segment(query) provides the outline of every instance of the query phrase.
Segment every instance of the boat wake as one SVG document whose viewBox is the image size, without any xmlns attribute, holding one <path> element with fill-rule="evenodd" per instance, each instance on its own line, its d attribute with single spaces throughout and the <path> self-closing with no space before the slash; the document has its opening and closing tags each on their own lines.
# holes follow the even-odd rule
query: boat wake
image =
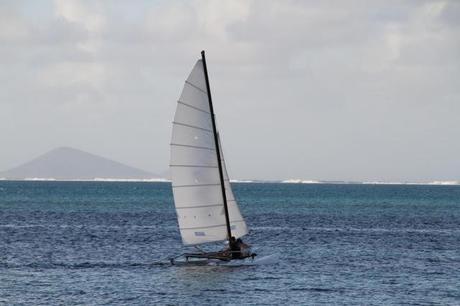
<svg viewBox="0 0 460 306">
<path fill-rule="evenodd" d="M 165 260 L 164 261 L 152 262 L 142 262 L 138 263 L 130 262 L 121 263 L 109 262 L 92 262 L 70 263 L 61 263 L 34 262 L 21 264 L 13 263 L 0 263 L 0 268 L 12 269 L 25 268 L 48 269 L 71 269 L 69 270 L 77 269 L 95 269 L 99 268 L 106 269 L 104 268 L 115 269 L 131 269 L 137 267 L 143 268 L 156 267 L 165 267 L 171 265 L 169 261 Z"/>
<path fill-rule="evenodd" d="M 217 263 L 217 265 L 226 266 L 246 266 L 265 265 L 269 265 L 276 264 L 279 260 L 279 254 L 272 254 L 266 256 L 260 257 L 256 257 L 253 259 L 238 260 L 234 260 L 229 262 L 223 262 Z"/>
<path fill-rule="evenodd" d="M 175 266 L 216 266 L 233 267 L 250 266 L 265 265 L 269 265 L 276 264 L 279 260 L 279 254 L 273 254 L 265 256 L 260 257 L 258 256 L 253 259 L 249 258 L 242 260 L 238 260 L 224 261 L 212 259 L 198 260 L 188 260 L 190 261 L 182 260 L 175 260 L 173 264 Z"/>
</svg>

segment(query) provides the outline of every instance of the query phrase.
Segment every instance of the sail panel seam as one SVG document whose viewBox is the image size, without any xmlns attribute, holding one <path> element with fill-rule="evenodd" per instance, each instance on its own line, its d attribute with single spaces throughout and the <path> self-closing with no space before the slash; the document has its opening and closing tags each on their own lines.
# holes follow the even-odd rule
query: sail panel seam
<svg viewBox="0 0 460 306">
<path fill-rule="evenodd" d="M 196 85 L 186 80 L 185 83 L 202 92 L 206 94 L 207 94 L 207 92 Z"/>
<path fill-rule="evenodd" d="M 221 204 L 211 204 L 207 205 L 191 206 L 183 206 L 177 207 L 176 205 L 176 209 L 190 209 L 206 207 L 212 207 L 223 206 L 223 203 L 219 203 Z M 227 202 L 236 202 L 236 200 L 227 200 Z"/>
<path fill-rule="evenodd" d="M 192 128 L 202 130 L 208 132 L 213 133 L 213 131 L 208 129 L 196 126 L 183 123 L 177 122 L 173 121 L 175 122 L 172 122 L 173 124 L 183 126 Z"/>
<path fill-rule="evenodd" d="M 202 149 L 214 151 L 216 150 L 213 148 L 197 146 L 182 144 L 174 143 L 169 144 L 172 146 L 191 147 L 190 148 Z"/>
<path fill-rule="evenodd" d="M 189 104 L 184 102 L 180 100 L 176 101 L 179 102 L 177 103 L 191 108 L 205 113 L 207 114 L 211 114 L 208 111 L 204 110 Z"/>
<path fill-rule="evenodd" d="M 226 226 L 226 224 L 219 224 L 221 225 L 216 225 L 201 227 L 196 227 L 180 228 L 180 230 L 190 230 L 203 229 L 212 228 Z"/>
<path fill-rule="evenodd" d="M 226 224 L 221 224 L 217 225 L 214 225 L 202 227 L 189 227 L 187 228 L 183 227 L 179 229 L 181 230 L 191 230 L 202 229 L 213 228 L 217 227 L 226 226 Z M 230 221 L 230 223 L 234 222 L 232 223 L 244 222 L 244 220 L 237 220 L 233 221 Z"/>
</svg>

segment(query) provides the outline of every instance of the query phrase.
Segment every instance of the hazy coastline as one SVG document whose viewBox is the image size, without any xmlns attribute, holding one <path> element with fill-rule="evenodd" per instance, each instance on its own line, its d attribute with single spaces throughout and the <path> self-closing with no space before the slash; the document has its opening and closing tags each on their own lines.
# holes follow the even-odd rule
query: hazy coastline
<svg viewBox="0 0 460 306">
<path fill-rule="evenodd" d="M 239 179 L 230 179 L 231 183 L 249 183 L 262 184 L 266 183 L 271 184 L 275 183 L 276 184 L 338 184 L 375 185 L 428 185 L 451 186 L 456 186 L 460 185 L 460 181 L 446 180 L 440 180 L 425 182 L 397 182 L 375 181 L 331 181 L 311 180 L 293 179 L 281 180 Z M 47 181 L 70 182 L 149 182 L 154 183 L 161 182 L 170 183 L 172 180 L 165 178 L 149 178 L 145 179 L 121 178 L 106 178 L 78 179 L 80 178 L 72 179 L 67 179 L 45 178 L 38 177 L 19 179 L 0 177 L 0 181 Z"/>
</svg>

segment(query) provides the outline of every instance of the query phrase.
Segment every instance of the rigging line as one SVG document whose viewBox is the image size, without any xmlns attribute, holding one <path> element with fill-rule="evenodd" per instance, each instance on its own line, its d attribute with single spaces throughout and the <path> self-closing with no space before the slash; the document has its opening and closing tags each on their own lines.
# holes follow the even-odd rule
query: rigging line
<svg viewBox="0 0 460 306">
<path fill-rule="evenodd" d="M 201 130 L 211 133 L 213 133 L 213 131 L 208 129 L 196 126 L 183 123 L 173 121 L 172 123 L 176 125 L 178 125 L 192 128 Z"/>
<path fill-rule="evenodd" d="M 202 253 L 205 254 L 206 252 L 202 250 L 202 249 L 195 245 L 194 247 Z"/>
<path fill-rule="evenodd" d="M 180 104 L 191 108 L 205 113 L 207 114 L 211 114 L 208 111 L 204 110 L 189 104 L 184 102 L 180 100 L 176 101 Z"/>
<path fill-rule="evenodd" d="M 226 226 L 225 222 L 224 224 L 215 225 L 209 226 L 194 227 L 184 228 L 186 227 L 182 228 L 178 228 L 181 230 L 190 230 L 203 229 L 219 227 Z"/>
<path fill-rule="evenodd" d="M 208 207 L 212 207 L 223 206 L 224 204 L 225 203 L 221 203 L 217 204 L 202 205 L 198 206 L 176 206 L 176 209 L 190 209 L 197 208 Z M 236 200 L 228 200 L 227 198 L 227 202 L 236 202 Z"/>
<path fill-rule="evenodd" d="M 230 243 L 231 236 L 232 237 L 229 214 L 228 210 L 227 203 L 226 191 L 224 182 L 223 167 L 221 161 L 221 156 L 219 144 L 219 138 L 216 125 L 215 118 L 215 113 L 213 107 L 211 92 L 208 74 L 206 60 L 205 55 L 205 51 L 202 49 L 201 54 L 202 58 L 203 70 L 207 92 L 208 99 L 211 116 L 211 120 L 213 132 L 215 148 L 216 148 L 217 162 L 219 174 L 221 185 L 222 197 L 224 205 L 225 220 L 226 225 L 227 237 Z"/>
<path fill-rule="evenodd" d="M 207 92 L 194 84 L 186 80 L 185 83 L 204 93 L 207 94 Z"/>
<path fill-rule="evenodd" d="M 213 228 L 217 227 L 226 226 L 225 222 L 224 224 L 215 225 L 207 226 L 196 227 L 180 228 L 180 230 L 189 230 L 202 229 Z M 233 223 L 244 222 L 244 220 L 237 220 L 233 221 L 230 221 L 230 223 Z"/>
<path fill-rule="evenodd" d="M 197 146 L 182 144 L 172 143 L 169 145 L 174 146 L 189 147 L 191 148 L 202 149 L 214 151 L 216 150 L 213 148 Z"/>
<path fill-rule="evenodd" d="M 214 207 L 223 206 L 223 203 L 219 203 L 221 204 L 217 204 L 203 205 L 190 207 L 184 206 L 180 207 L 176 207 L 176 209 L 193 209 L 197 208 Z M 234 200 L 227 200 L 227 202 L 237 202 Z"/>
</svg>

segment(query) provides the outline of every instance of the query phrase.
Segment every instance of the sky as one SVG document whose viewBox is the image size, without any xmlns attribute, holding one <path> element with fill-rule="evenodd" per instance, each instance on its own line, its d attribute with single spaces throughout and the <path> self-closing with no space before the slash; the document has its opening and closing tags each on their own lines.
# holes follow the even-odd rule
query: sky
<svg viewBox="0 0 460 306">
<path fill-rule="evenodd" d="M 202 50 L 206 51 L 214 105 L 230 177 L 236 179 L 279 179 L 385 181 L 407 181 L 460 180 L 460 1 L 272 1 L 268 0 L 196 1 L 14 1 L 0 1 L 0 170 L 9 169 L 57 147 L 70 146 L 160 174 L 168 169 L 171 128 L 175 107 L 184 82 Z"/>
</svg>

